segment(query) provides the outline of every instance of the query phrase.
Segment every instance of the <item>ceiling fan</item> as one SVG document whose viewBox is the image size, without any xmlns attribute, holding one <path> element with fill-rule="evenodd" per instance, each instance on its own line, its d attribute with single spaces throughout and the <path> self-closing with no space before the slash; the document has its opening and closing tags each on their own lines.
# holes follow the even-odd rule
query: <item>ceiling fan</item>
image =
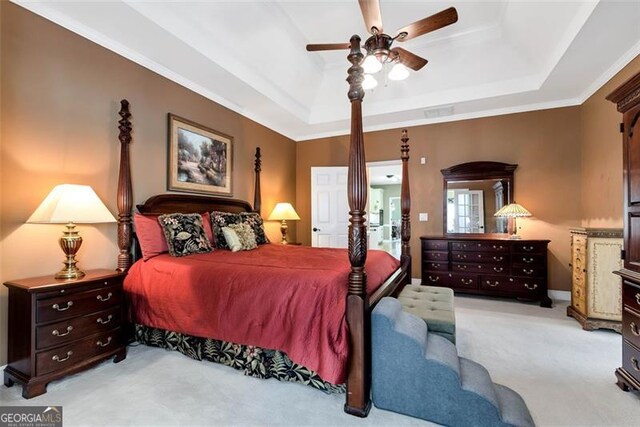
<svg viewBox="0 0 640 427">
<path fill-rule="evenodd" d="M 370 89 L 378 84 L 371 74 L 379 72 L 385 63 L 396 63 L 387 77 L 393 80 L 402 80 L 410 75 L 406 67 L 418 71 L 427 64 L 427 60 L 400 47 L 392 47 L 394 41 L 403 42 L 439 29 L 457 22 L 458 18 L 456 9 L 452 7 L 408 25 L 398 30 L 394 38 L 383 32 L 382 21 L 379 0 L 359 0 L 359 4 L 368 32 L 372 35 L 363 43 L 367 54 L 362 65 L 366 74 L 363 83 L 363 89 Z M 351 43 L 334 43 L 332 44 L 310 44 L 306 46 L 307 51 L 338 50 L 351 48 Z"/>
</svg>

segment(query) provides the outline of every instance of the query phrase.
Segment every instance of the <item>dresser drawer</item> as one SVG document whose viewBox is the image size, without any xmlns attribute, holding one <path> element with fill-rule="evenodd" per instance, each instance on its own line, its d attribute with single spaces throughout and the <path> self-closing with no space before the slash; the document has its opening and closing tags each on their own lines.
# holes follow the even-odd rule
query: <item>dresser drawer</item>
<svg viewBox="0 0 640 427">
<path fill-rule="evenodd" d="M 36 317 L 38 323 L 61 320 L 86 314 L 103 310 L 110 307 L 120 304 L 122 297 L 121 285 L 113 285 L 97 289 L 74 293 L 52 298 L 41 299 L 37 301 L 37 313 Z"/>
<path fill-rule="evenodd" d="M 446 240 L 422 240 L 422 246 L 423 250 L 440 251 L 448 251 L 448 241 Z"/>
<path fill-rule="evenodd" d="M 622 363 L 625 370 L 637 380 L 640 380 L 640 351 L 629 342 L 627 340 L 623 340 L 623 359 Z"/>
<path fill-rule="evenodd" d="M 544 289 L 546 295 L 546 278 L 533 278 L 514 278 L 515 280 L 514 291 L 519 292 L 525 294 L 536 294 L 540 292 Z"/>
<path fill-rule="evenodd" d="M 536 254 L 532 254 L 514 253 L 512 256 L 512 263 L 516 265 L 529 266 L 543 266 L 546 258 L 544 255 Z"/>
<path fill-rule="evenodd" d="M 484 252 L 480 253 L 476 252 L 452 252 L 452 261 L 467 262 L 491 263 L 496 264 L 507 264 L 509 259 L 508 254 L 500 254 Z"/>
<path fill-rule="evenodd" d="M 86 336 L 119 327 L 122 321 L 122 307 L 118 305 L 106 310 L 79 317 L 68 319 L 64 321 L 37 327 L 36 332 L 36 346 L 38 350 L 51 346 L 60 345 Z"/>
<path fill-rule="evenodd" d="M 512 276 L 537 277 L 541 277 L 545 275 L 546 271 L 544 268 L 533 266 L 512 266 Z"/>
<path fill-rule="evenodd" d="M 446 252 L 425 251 L 422 255 L 424 260 L 439 261 L 448 261 L 448 252 L 447 252 Z"/>
<path fill-rule="evenodd" d="M 427 261 L 423 261 L 423 270 L 430 271 L 448 271 L 448 266 L 449 266 L 448 262 Z"/>
<path fill-rule="evenodd" d="M 513 278 L 506 276 L 494 276 L 484 275 L 480 277 L 479 289 L 482 289 L 492 291 L 511 291 L 514 289 L 515 281 Z"/>
<path fill-rule="evenodd" d="M 119 328 L 103 334 L 80 340 L 58 348 L 38 353 L 36 357 L 36 371 L 37 375 L 44 375 L 70 367 L 87 360 L 92 357 L 115 349 L 120 346 L 120 330 Z"/>
<path fill-rule="evenodd" d="M 457 272 L 479 273 L 498 274 L 509 274 L 509 268 L 505 265 L 486 264 L 478 263 L 458 263 L 454 262 L 452 265 L 452 271 Z"/>
<path fill-rule="evenodd" d="M 423 272 L 422 279 L 422 285 L 435 286 L 450 286 L 450 278 L 451 274 L 449 273 L 425 272 Z"/>
<path fill-rule="evenodd" d="M 622 330 L 623 335 L 626 339 L 640 349 L 640 316 L 631 310 L 625 309 L 622 315 Z"/>
<path fill-rule="evenodd" d="M 478 289 L 478 276 L 475 274 L 469 274 L 449 273 L 449 283 L 451 287 L 455 288 L 474 289 Z"/>
<path fill-rule="evenodd" d="M 514 253 L 539 254 L 546 254 L 547 247 L 546 243 L 542 242 L 514 242 L 512 248 Z"/>
<path fill-rule="evenodd" d="M 487 252 L 508 252 L 509 248 L 506 243 L 496 241 L 490 242 L 468 241 L 463 242 L 452 242 L 452 251 L 464 251 Z"/>
<path fill-rule="evenodd" d="M 640 289 L 629 282 L 623 279 L 623 302 L 624 306 L 632 309 L 639 313 L 640 313 Z"/>
</svg>

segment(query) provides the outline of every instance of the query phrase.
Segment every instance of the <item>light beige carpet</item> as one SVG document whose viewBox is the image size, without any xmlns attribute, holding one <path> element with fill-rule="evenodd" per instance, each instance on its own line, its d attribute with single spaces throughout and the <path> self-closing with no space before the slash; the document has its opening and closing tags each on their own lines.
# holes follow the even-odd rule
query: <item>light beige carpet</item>
<svg viewBox="0 0 640 427">
<path fill-rule="evenodd" d="M 47 394 L 28 401 L 21 398 L 20 387 L 0 388 L 0 405 L 64 405 L 64 425 L 376 425 L 430 425 L 426 422 L 374 408 L 365 420 L 343 414 L 344 395 L 328 395 L 302 385 L 246 377 L 231 368 L 208 362 L 197 362 L 177 353 L 149 347 L 130 347 L 127 359 L 119 364 L 106 362 L 88 371 L 49 385 Z M 556 301 L 553 310 L 513 301 L 456 296 L 456 311 L 459 354 L 485 365 L 495 381 L 513 388 L 523 396 L 538 426 L 616 426 L 640 424 L 640 399 L 638 394 L 624 393 L 617 388 L 613 373 L 621 360 L 621 335 L 607 331 L 584 332 L 575 320 L 564 315 L 567 301 Z M 428 399 L 428 396 L 407 396 L 412 399 Z"/>
</svg>

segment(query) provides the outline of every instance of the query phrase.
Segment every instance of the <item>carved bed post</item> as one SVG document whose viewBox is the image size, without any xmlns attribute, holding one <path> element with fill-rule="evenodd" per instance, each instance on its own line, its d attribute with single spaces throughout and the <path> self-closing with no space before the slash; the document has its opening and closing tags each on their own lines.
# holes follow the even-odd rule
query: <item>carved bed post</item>
<svg viewBox="0 0 640 427">
<path fill-rule="evenodd" d="M 348 177 L 348 198 L 350 209 L 349 241 L 348 252 L 352 270 L 349 275 L 346 314 L 350 337 L 349 370 L 345 411 L 350 414 L 362 417 L 366 417 L 371 407 L 370 394 L 370 322 L 368 310 L 368 296 L 366 290 L 366 274 L 364 269 L 367 253 L 367 232 L 365 226 L 365 211 L 367 195 L 367 183 L 361 108 L 364 92 L 362 87 L 363 71 L 361 64 L 363 60 L 360 45 L 360 37 L 355 35 L 350 38 L 351 49 L 348 59 L 352 65 L 349 69 L 347 81 L 350 85 L 348 94 L 351 104 L 351 128 Z"/>
<path fill-rule="evenodd" d="M 260 183 L 261 161 L 261 152 L 260 147 L 256 147 L 255 158 L 255 169 L 254 167 L 255 175 L 254 197 L 253 210 L 255 212 L 260 213 L 261 209 L 261 190 Z"/>
<path fill-rule="evenodd" d="M 402 242 L 401 253 L 401 264 L 407 263 L 407 283 L 411 283 L 412 272 L 411 271 L 411 255 L 410 240 L 411 234 L 410 213 L 411 203 L 408 167 L 409 153 L 409 140 L 406 129 L 402 130 L 401 147 L 402 171 L 401 196 L 401 238 Z"/>
<path fill-rule="evenodd" d="M 129 102 L 126 100 L 122 100 L 119 114 L 122 118 L 119 122 L 119 139 L 121 146 L 119 172 L 117 195 L 118 217 L 118 242 L 119 252 L 117 260 L 117 271 L 127 271 L 132 263 L 131 251 L 132 235 L 132 220 L 131 216 L 132 204 L 132 188 L 130 168 L 129 147 L 132 138 L 131 133 L 132 128 L 130 120 Z"/>
</svg>

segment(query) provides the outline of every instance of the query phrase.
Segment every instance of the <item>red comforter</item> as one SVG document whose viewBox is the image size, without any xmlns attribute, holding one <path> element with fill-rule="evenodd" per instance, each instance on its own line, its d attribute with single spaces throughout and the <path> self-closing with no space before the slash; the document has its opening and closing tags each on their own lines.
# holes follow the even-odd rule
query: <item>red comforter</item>
<svg viewBox="0 0 640 427">
<path fill-rule="evenodd" d="M 135 321 L 140 324 L 186 334 L 282 351 L 293 361 L 315 371 L 323 380 L 336 384 L 344 383 L 347 373 L 348 339 L 345 311 L 348 275 L 350 267 L 346 250 L 265 244 L 254 250 L 234 253 L 224 250 L 178 258 L 164 254 L 145 261 L 135 262 L 125 280 L 124 287 L 130 299 Z M 366 266 L 369 294 L 373 293 L 399 266 L 399 261 L 384 251 L 369 251 Z"/>
</svg>

